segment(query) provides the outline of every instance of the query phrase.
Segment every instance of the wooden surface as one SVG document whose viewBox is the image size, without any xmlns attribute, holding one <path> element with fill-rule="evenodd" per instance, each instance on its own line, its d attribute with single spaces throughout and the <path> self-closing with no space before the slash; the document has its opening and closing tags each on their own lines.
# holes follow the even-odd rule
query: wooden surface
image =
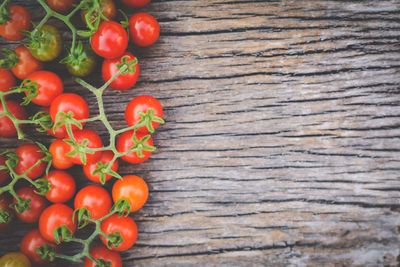
<svg viewBox="0 0 400 267">
<path fill-rule="evenodd" d="M 105 102 L 109 117 L 116 127 L 124 127 L 123 111 L 130 98 L 140 94 L 150 94 L 160 99 L 165 109 L 166 122 L 154 136 L 157 150 L 148 162 L 135 166 L 122 165 L 121 174 L 136 174 L 145 178 L 150 188 L 150 199 L 144 208 L 133 216 L 139 226 L 139 237 L 135 246 L 122 254 L 126 266 L 395 266 L 399 265 L 400 183 L 400 112 L 399 77 L 400 63 L 400 1 L 298 1 L 271 1 L 221 0 L 197 1 L 159 0 L 144 9 L 159 19 L 162 31 L 159 42 L 151 48 L 129 47 L 139 59 L 141 66 L 141 80 L 133 90 L 126 92 L 107 91 Z M 17 232 L 1 234 L 0 247 L 3 252 L 17 250 L 20 237 L 31 227 L 17 222 Z M 66 78 L 66 91 L 83 92 L 81 88 Z M 8 139 L 1 139 L 1 147 L 16 146 Z M 82 93 L 94 108 L 94 97 L 86 92 Z M 85 181 L 80 170 L 75 168 L 78 180 Z M 99 74 L 91 78 L 100 82 Z"/>
</svg>

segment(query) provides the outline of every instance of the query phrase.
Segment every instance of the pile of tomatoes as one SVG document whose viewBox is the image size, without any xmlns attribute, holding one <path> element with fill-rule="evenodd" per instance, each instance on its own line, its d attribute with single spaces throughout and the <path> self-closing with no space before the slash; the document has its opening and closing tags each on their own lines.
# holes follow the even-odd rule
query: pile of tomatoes
<svg viewBox="0 0 400 267">
<path fill-rule="evenodd" d="M 56 254 L 60 253 L 59 242 L 64 241 L 57 231 L 63 228 L 71 238 L 79 226 L 75 211 L 85 210 L 91 219 L 86 221 L 100 225 L 99 238 L 103 244 L 90 248 L 90 256 L 84 259 L 84 266 L 122 266 L 122 260 L 118 252 L 130 249 L 136 241 L 138 232 L 136 223 L 130 216 L 121 216 L 114 210 L 113 203 L 124 201 L 129 204 L 123 211 L 128 214 L 139 210 L 146 203 L 149 191 L 146 182 L 136 175 L 118 176 L 119 163 L 115 153 L 124 161 L 134 164 L 146 161 L 154 149 L 150 134 L 162 122 L 163 112 L 160 102 L 152 96 L 144 95 L 134 97 L 126 106 L 125 113 L 127 128 L 116 136 L 115 149 L 105 149 L 102 138 L 85 124 L 90 120 L 89 104 L 78 94 L 64 92 L 63 80 L 55 73 L 46 69 L 46 63 L 58 59 L 63 49 L 63 40 L 58 29 L 50 24 L 40 25 L 32 29 L 31 16 L 23 6 L 7 4 L 5 8 L 9 11 L 8 20 L 0 19 L 0 36 L 11 41 L 22 41 L 16 48 L 2 53 L 7 58 L 0 60 L 0 89 L 2 93 L 0 107 L 0 136 L 12 138 L 25 128 L 44 124 L 46 115 L 51 127 L 44 128 L 49 136 L 55 137 L 48 148 L 38 143 L 29 142 L 21 145 L 14 150 L 7 150 L 0 155 L 0 218 L 0 231 L 6 229 L 14 216 L 24 222 L 38 225 L 23 237 L 19 252 L 8 253 L 0 258 L 0 266 L 43 266 L 49 262 L 38 252 L 50 246 Z M 116 16 L 115 3 L 111 0 L 85 0 L 79 3 L 81 17 L 91 30 L 95 27 L 88 44 L 76 41 L 67 57 L 60 60 L 74 77 L 84 77 L 91 74 L 96 68 L 97 60 L 102 59 L 101 71 L 103 80 L 116 90 L 129 90 L 137 83 L 140 69 L 138 59 L 127 50 L 129 41 L 138 46 L 147 47 L 158 41 L 160 29 L 157 20 L 149 14 L 143 12 L 132 15 L 127 23 L 120 23 L 114 20 Z M 47 0 L 46 7 L 62 14 L 67 14 L 79 4 L 73 0 Z M 81 165 L 83 173 L 92 183 L 79 189 L 74 178 L 67 170 L 75 165 Z M 150 0 L 120 0 L 125 5 L 132 8 L 139 8 L 149 4 Z M 40 110 L 37 116 L 29 117 L 30 109 L 23 108 L 31 102 Z M 111 194 L 101 185 L 114 177 L 120 178 L 113 183 Z M 143 125 L 144 113 L 155 119 Z M 99 5 L 101 12 L 86 8 L 90 4 Z M 108 173 L 102 173 L 100 168 L 107 166 Z M 78 151 L 80 145 L 90 150 Z M 112 241 L 117 233 L 118 242 Z M 73 203 L 73 208 L 65 203 Z M 18 78 L 22 82 L 17 86 Z"/>
</svg>

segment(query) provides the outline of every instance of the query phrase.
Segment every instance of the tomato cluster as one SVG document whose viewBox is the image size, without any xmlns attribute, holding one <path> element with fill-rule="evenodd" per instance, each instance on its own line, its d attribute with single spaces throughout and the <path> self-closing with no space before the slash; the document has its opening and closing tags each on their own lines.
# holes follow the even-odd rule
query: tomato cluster
<svg viewBox="0 0 400 267">
<path fill-rule="evenodd" d="M 146 161 L 155 149 L 151 135 L 163 120 L 163 110 L 159 100 L 149 95 L 135 96 L 125 107 L 126 128 L 117 130 L 111 129 L 102 104 L 102 92 L 108 86 L 116 90 L 129 90 L 138 82 L 140 68 L 138 60 L 128 49 L 129 41 L 138 46 L 149 46 L 156 42 L 161 30 L 156 19 L 148 13 L 135 13 L 124 23 L 115 22 L 116 8 L 113 0 L 76 1 L 46 0 L 46 11 L 48 16 L 33 28 L 28 10 L 18 5 L 4 5 L 0 11 L 0 36 L 12 41 L 22 41 L 14 50 L 9 50 L 5 59 L 0 60 L 0 136 L 25 138 L 26 124 L 35 125 L 53 139 L 48 148 L 42 144 L 30 142 L 0 153 L 0 227 L 0 231 L 6 228 L 15 217 L 26 223 L 37 225 L 22 238 L 20 253 L 9 253 L 0 258 L 0 266 L 31 266 L 43 266 L 60 254 L 59 243 L 77 240 L 74 235 L 77 230 L 90 223 L 97 226 L 92 236 L 100 238 L 102 245 L 83 250 L 79 257 L 85 257 L 84 266 L 102 266 L 108 262 L 114 267 L 122 266 L 122 259 L 118 252 L 130 249 L 136 241 L 138 233 L 136 222 L 128 215 L 141 209 L 147 201 L 149 190 L 146 181 L 135 175 L 119 176 L 119 158 L 129 163 L 136 164 Z M 75 80 L 96 94 L 100 115 L 90 117 L 90 107 L 84 98 L 76 93 L 64 92 L 64 84 L 59 75 L 48 69 L 46 63 L 58 59 L 64 46 L 62 35 L 58 29 L 45 21 L 52 16 L 69 23 L 70 16 L 57 16 L 70 12 L 74 15 L 79 8 L 81 17 L 88 29 L 82 36 L 90 34 L 89 45 L 76 40 L 77 29 L 73 31 L 74 39 L 67 56 L 60 61 L 74 77 L 84 77 L 94 72 L 99 56 L 103 59 L 101 70 L 105 85 L 100 88 L 95 88 L 79 79 Z M 90 121 L 102 121 L 110 133 L 110 145 L 104 145 L 102 138 L 97 132 L 89 128 Z M 80 188 L 76 174 L 68 171 L 73 165 L 80 165 L 90 184 Z M 129 7 L 139 8 L 148 4 L 151 0 L 120 0 Z M 111 193 L 101 186 L 111 180 L 116 177 Z M 26 105 L 36 105 L 40 111 L 32 116 Z M 89 248 L 92 237 L 80 242 Z M 81 260 L 76 256 L 61 256 L 73 260 Z M 23 100 L 18 93 L 23 93 Z M 21 85 L 16 86 L 18 79 Z"/>
</svg>

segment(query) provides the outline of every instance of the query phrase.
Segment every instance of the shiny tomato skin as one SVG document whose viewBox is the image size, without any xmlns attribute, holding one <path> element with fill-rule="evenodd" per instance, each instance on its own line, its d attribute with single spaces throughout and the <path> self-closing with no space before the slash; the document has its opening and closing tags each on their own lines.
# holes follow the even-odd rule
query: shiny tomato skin
<svg viewBox="0 0 400 267">
<path fill-rule="evenodd" d="M 23 238 L 20 245 L 20 249 L 23 254 L 28 257 L 31 262 L 34 266 L 44 266 L 50 263 L 48 262 L 50 261 L 41 259 L 39 255 L 35 252 L 36 248 L 40 247 L 46 244 L 55 248 L 57 252 L 58 249 L 57 245 L 48 241 L 42 237 L 39 230 L 37 229 L 33 229 L 27 233 Z"/>
<path fill-rule="evenodd" d="M 71 199 L 74 195 L 76 190 L 76 184 L 74 179 L 71 175 L 64 171 L 60 170 L 51 170 L 44 178 L 48 180 L 51 185 L 51 189 L 45 196 L 50 202 L 55 203 L 64 203 Z"/>
<path fill-rule="evenodd" d="M 109 59 L 118 57 L 122 55 L 126 49 L 128 44 L 128 36 L 126 30 L 122 26 L 122 25 L 114 21 L 103 21 L 100 25 L 96 33 L 92 34 L 90 41 L 92 48 L 96 54 L 104 58 L 108 58 Z"/>
<path fill-rule="evenodd" d="M 160 30 L 159 24 L 155 18 L 151 15 L 147 13 L 136 13 L 129 18 L 129 30 L 131 39 L 134 44 L 144 47 L 149 46 L 156 42 L 159 36 Z"/>
<path fill-rule="evenodd" d="M 0 212 L 5 210 L 9 212 L 12 217 L 14 214 L 14 213 L 13 209 L 10 208 L 11 202 L 9 198 L 4 194 L 1 194 L 0 197 Z M 13 217 L 10 219 L 10 223 L 0 223 L 0 231 L 2 231 L 8 227 L 13 219 Z"/>
<path fill-rule="evenodd" d="M 20 175 L 24 173 L 41 159 L 45 157 L 45 153 L 41 152 L 41 148 L 35 144 L 25 144 L 18 147 L 15 151 L 19 158 L 19 160 L 15 168 L 15 172 Z M 27 174 L 28 178 L 35 179 L 41 176 L 45 171 L 47 163 L 44 160 L 30 170 Z"/>
<path fill-rule="evenodd" d="M 30 51 L 27 47 L 23 45 L 20 45 L 14 49 L 19 59 L 19 61 L 11 70 L 14 75 L 18 78 L 22 80 L 24 79 L 30 74 L 37 71 L 41 70 L 43 67 L 43 63 L 35 58 L 36 57 L 33 57 Z"/>
<path fill-rule="evenodd" d="M 101 229 L 105 234 L 109 234 L 119 232 L 123 239 L 123 242 L 117 247 L 112 247 L 111 250 L 116 251 L 123 251 L 127 250 L 133 246 L 136 241 L 138 232 L 136 224 L 131 217 L 119 217 L 118 214 L 113 214 L 101 223 Z M 107 245 L 108 238 L 101 237 L 103 244 Z"/>
<path fill-rule="evenodd" d="M 62 13 L 66 13 L 71 10 L 72 6 L 76 1 L 77 0 L 46 0 L 47 4 L 54 10 L 57 12 Z"/>
<path fill-rule="evenodd" d="M 9 91 L 12 86 L 13 88 L 16 84 L 16 81 L 12 73 L 8 70 L 6 70 L 0 67 L 0 91 L 5 92 Z"/>
<path fill-rule="evenodd" d="M 131 131 L 127 131 L 121 134 L 118 139 L 117 141 L 117 145 L 116 145 L 118 152 L 122 153 L 123 152 L 127 152 L 134 144 L 132 137 L 134 133 L 132 129 Z M 128 154 L 121 157 L 124 161 L 134 164 L 141 163 L 145 161 L 151 156 L 152 152 L 150 151 L 146 151 L 142 151 L 144 157 L 139 157 L 136 152 L 132 152 Z M 141 140 L 146 134 L 140 133 L 136 133 L 137 140 Z M 153 141 L 151 137 L 145 142 L 146 145 L 153 146 Z"/>
<path fill-rule="evenodd" d="M 76 194 L 74 202 L 74 208 L 77 209 L 84 207 L 86 207 L 90 213 L 91 218 L 96 219 L 100 219 L 105 216 L 110 212 L 112 204 L 111 198 L 108 192 L 103 187 L 96 185 L 90 185 L 83 188 Z"/>
<path fill-rule="evenodd" d="M 91 162 L 83 166 L 83 170 L 88 179 L 94 182 L 98 183 L 102 182 L 100 180 L 100 174 L 97 174 L 93 175 L 93 172 L 98 168 L 97 166 L 97 162 Z M 111 151 L 103 151 L 102 155 L 101 156 L 98 160 L 98 162 L 100 162 L 104 164 L 111 162 L 115 154 Z M 112 171 L 117 172 L 119 167 L 119 164 L 118 159 L 113 162 L 111 169 Z M 104 180 L 107 181 L 113 177 L 107 173 Z"/>
<path fill-rule="evenodd" d="M 31 16 L 27 9 L 21 6 L 17 5 L 12 5 L 8 8 L 10 8 L 10 16 L 11 20 L 3 24 L 0 24 L 0 35 L 6 39 L 12 41 L 18 41 L 26 37 L 19 32 L 21 30 L 30 30 L 31 26 Z"/>
<path fill-rule="evenodd" d="M 54 243 L 55 242 L 54 231 L 58 226 L 65 225 L 71 231 L 73 235 L 76 229 L 76 223 L 72 219 L 73 213 L 73 209 L 63 204 L 59 204 L 54 204 L 46 208 L 42 213 L 39 219 L 39 226 L 40 234 L 47 240 Z"/>
<path fill-rule="evenodd" d="M 38 221 L 40 216 L 40 215 L 43 211 L 48 205 L 47 201 L 46 200 L 43 196 L 39 195 L 34 192 L 35 190 L 31 187 L 23 187 L 18 190 L 17 190 L 16 194 L 24 200 L 31 199 L 30 206 L 30 210 L 25 211 L 21 213 L 15 212 L 15 213 L 20 220 L 27 223 L 34 223 Z M 13 201 L 14 204 L 17 204 L 17 199 L 14 198 Z"/>
<path fill-rule="evenodd" d="M 0 116 L 0 136 L 7 137 L 12 137 L 17 135 L 17 131 L 13 123 L 7 116 L 3 115 L 4 116 Z M 18 103 L 14 101 L 10 100 L 6 100 L 5 102 L 7 107 L 11 114 L 13 114 L 16 118 L 21 120 L 25 120 L 27 117 L 24 107 L 23 107 Z M 3 106 L 0 100 L 0 113 L 4 112 L 3 111 Z M 21 127 L 24 125 L 20 125 Z"/>
<path fill-rule="evenodd" d="M 0 185 L 1 185 L 7 181 L 9 180 L 9 176 L 8 172 L 4 170 L 0 170 Z M 7 159 L 3 156 L 0 155 L 0 166 L 6 166 L 5 162 L 6 162 Z"/>
<path fill-rule="evenodd" d="M 69 145 L 64 142 L 63 140 L 57 139 L 50 144 L 49 150 L 51 154 L 53 159 L 52 164 L 52 166 L 58 169 L 67 169 L 73 166 L 74 164 L 71 160 L 71 158 L 66 156 L 66 152 L 67 154 L 69 150 Z"/>
<path fill-rule="evenodd" d="M 122 259 L 118 252 L 115 252 L 108 249 L 104 246 L 102 245 L 98 245 L 100 246 L 93 247 L 89 252 L 91 256 L 95 259 L 102 259 L 107 262 L 108 262 L 112 263 L 110 267 L 122 267 Z M 86 257 L 84 263 L 84 267 L 95 267 L 96 265 L 92 260 Z"/>
<path fill-rule="evenodd" d="M 28 79 L 37 83 L 38 85 L 38 95 L 32 99 L 32 102 L 38 105 L 43 106 L 49 106 L 55 98 L 63 93 L 64 87 L 62 81 L 58 75 L 52 72 L 48 71 L 38 71 L 34 72 L 27 76 L 27 80 Z"/>
<path fill-rule="evenodd" d="M 114 89 L 119 90 L 127 90 L 133 87 L 136 83 L 139 77 L 140 67 L 139 62 L 135 66 L 136 71 L 133 73 L 128 73 L 118 76 L 111 82 L 109 86 Z M 117 64 L 121 62 L 122 57 L 127 56 L 129 57 L 128 62 L 133 60 L 136 58 L 129 52 L 125 52 L 119 57 L 111 59 L 104 59 L 102 66 L 102 76 L 104 81 L 106 82 L 112 78 L 119 70 Z"/>
<path fill-rule="evenodd" d="M 102 11 L 102 14 L 109 20 L 113 20 L 116 16 L 117 10 L 114 1 L 110 0 L 101 0 L 100 3 L 100 7 Z M 97 12 L 92 13 L 92 14 L 90 18 L 90 22 L 93 24 L 94 24 L 96 20 L 98 15 Z M 86 23 L 85 17 L 87 13 L 87 10 L 81 10 L 81 13 L 80 13 L 82 21 L 85 23 Z"/>
<path fill-rule="evenodd" d="M 115 203 L 120 199 L 124 199 L 128 200 L 131 206 L 130 212 L 134 212 L 140 209 L 146 203 L 148 196 L 149 192 L 148 187 L 145 181 L 141 178 L 137 176 L 133 175 L 127 175 L 122 177 L 122 179 L 117 180 L 114 184 L 112 190 L 112 196 Z"/>
<path fill-rule="evenodd" d="M 139 122 L 141 118 L 138 113 L 140 111 L 146 113 L 149 109 L 153 109 L 155 117 L 163 118 L 163 110 L 161 105 L 159 101 L 155 98 L 149 95 L 141 95 L 132 99 L 128 104 L 125 110 L 125 119 L 128 125 L 131 126 L 135 125 Z M 138 128 L 136 132 L 145 133 L 149 132 L 147 126 L 143 126 Z M 157 128 L 160 123 L 152 121 L 153 128 Z"/>
<path fill-rule="evenodd" d="M 4 255 L 0 258 L 0 266 L 3 267 L 31 267 L 31 264 L 29 260 L 23 253 L 17 252 L 11 252 Z"/>
<path fill-rule="evenodd" d="M 53 101 L 50 106 L 50 115 L 54 123 L 58 112 L 63 112 L 67 113 L 71 110 L 74 114 L 74 119 L 81 120 L 89 118 L 89 107 L 86 101 L 80 96 L 76 94 L 70 93 L 65 93 L 56 97 Z M 72 125 L 72 130 L 78 130 L 78 126 Z M 66 130 L 65 125 L 61 126 L 65 131 L 66 135 Z M 82 123 L 82 127 L 83 125 L 86 123 Z M 67 137 L 63 136 L 62 138 Z"/>
<path fill-rule="evenodd" d="M 151 0 L 121 0 L 122 3 L 130 7 L 136 8 L 140 8 L 145 6 L 150 3 Z"/>
<path fill-rule="evenodd" d="M 100 148 L 103 146 L 102 141 L 98 134 L 94 131 L 90 129 L 81 129 L 83 130 L 78 130 L 74 131 L 74 136 L 76 141 L 80 144 L 84 141 L 82 140 L 88 139 L 89 143 L 87 145 L 88 148 Z M 97 151 L 92 154 L 86 153 L 86 158 L 87 162 L 85 163 L 90 163 L 95 162 L 101 157 L 102 151 Z M 77 154 L 69 158 L 71 158 L 72 163 L 83 165 L 81 158 L 79 154 Z M 69 147 L 68 152 L 69 152 L 75 149 L 72 146 L 68 145 Z M 66 139 L 70 139 L 69 137 Z"/>
</svg>

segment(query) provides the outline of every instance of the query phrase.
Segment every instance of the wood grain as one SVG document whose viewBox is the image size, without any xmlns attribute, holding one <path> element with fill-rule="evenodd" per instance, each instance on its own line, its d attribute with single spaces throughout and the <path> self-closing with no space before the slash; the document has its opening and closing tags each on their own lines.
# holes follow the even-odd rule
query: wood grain
<svg viewBox="0 0 400 267">
<path fill-rule="evenodd" d="M 141 78 L 135 89 L 127 92 L 107 91 L 105 105 L 115 128 L 124 126 L 123 111 L 130 98 L 140 94 L 151 94 L 160 100 L 165 108 L 165 123 L 154 136 L 158 149 L 147 163 L 136 166 L 122 165 L 121 174 L 136 174 L 145 178 L 150 188 L 150 199 L 144 208 L 133 216 L 139 227 L 139 238 L 135 246 L 122 254 L 126 266 L 395 266 L 399 265 L 400 183 L 400 114 L 399 77 L 400 65 L 400 1 L 326 1 L 320 0 L 284 1 L 209 0 L 199 1 L 158 0 L 144 9 L 159 19 L 162 31 L 158 44 L 149 48 L 130 47 L 141 63 Z M 15 233 L 0 234 L 1 253 L 16 250 L 21 237 L 29 227 L 17 222 Z M 94 98 L 66 77 L 66 91 L 80 91 L 95 108 Z M 1 139 L 1 148 L 16 146 L 13 140 Z M 85 180 L 80 170 L 75 168 L 77 179 L 83 184 Z M 98 73 L 90 79 L 100 85 Z M 99 125 L 95 124 L 91 128 L 97 128 L 106 137 Z M 74 253 L 80 248 L 67 248 Z"/>
</svg>

